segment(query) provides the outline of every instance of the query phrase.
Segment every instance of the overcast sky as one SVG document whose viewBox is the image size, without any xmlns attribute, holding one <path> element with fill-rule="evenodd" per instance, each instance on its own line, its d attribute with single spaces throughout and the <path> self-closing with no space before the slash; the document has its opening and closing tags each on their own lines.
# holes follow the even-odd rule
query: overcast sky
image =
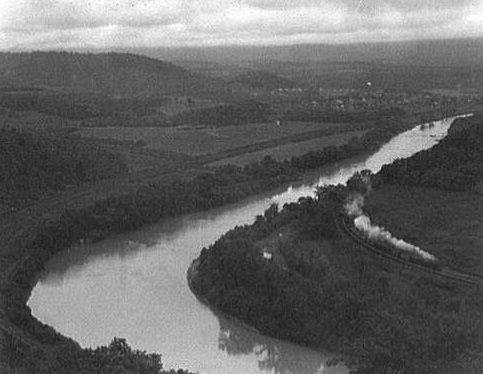
<svg viewBox="0 0 483 374">
<path fill-rule="evenodd" d="M 0 0 L 0 50 L 35 49 L 66 49 L 91 48 L 110 49 L 114 48 L 201 45 L 252 44 L 330 43 L 464 37 L 483 37 L 483 0 L 129 0 Z"/>
</svg>

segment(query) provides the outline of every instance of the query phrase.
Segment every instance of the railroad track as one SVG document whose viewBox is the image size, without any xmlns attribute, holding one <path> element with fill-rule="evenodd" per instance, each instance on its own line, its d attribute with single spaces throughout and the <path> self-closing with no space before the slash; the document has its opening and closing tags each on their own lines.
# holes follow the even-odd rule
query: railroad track
<svg viewBox="0 0 483 374">
<path fill-rule="evenodd" d="M 352 229 L 341 215 L 340 217 L 335 217 L 339 231 L 348 236 L 366 250 L 378 256 L 401 264 L 410 268 L 452 281 L 469 285 L 483 286 L 483 275 L 471 274 L 460 271 L 456 269 L 453 269 L 447 266 L 442 266 L 440 270 L 436 270 L 432 268 L 409 261 L 399 257 L 395 256 L 390 253 L 376 247 Z"/>
</svg>

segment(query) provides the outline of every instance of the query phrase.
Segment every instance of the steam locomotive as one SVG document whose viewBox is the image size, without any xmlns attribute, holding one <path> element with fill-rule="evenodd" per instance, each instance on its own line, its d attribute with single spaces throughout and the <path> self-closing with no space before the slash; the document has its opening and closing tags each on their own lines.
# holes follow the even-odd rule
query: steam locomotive
<svg viewBox="0 0 483 374">
<path fill-rule="evenodd" d="M 415 265 L 424 267 L 436 271 L 442 271 L 442 263 L 437 259 L 424 258 L 416 253 L 402 250 L 388 243 L 384 243 L 363 237 L 361 232 L 355 227 L 351 218 L 346 215 L 341 213 L 342 228 L 356 241 L 367 249 L 384 257 L 389 258 L 402 263 L 405 263 L 409 262 Z"/>
</svg>

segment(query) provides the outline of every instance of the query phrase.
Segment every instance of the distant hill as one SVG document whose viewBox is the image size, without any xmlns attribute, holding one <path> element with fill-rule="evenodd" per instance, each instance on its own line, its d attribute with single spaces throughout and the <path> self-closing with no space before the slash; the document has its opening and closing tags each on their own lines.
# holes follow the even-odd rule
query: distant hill
<svg viewBox="0 0 483 374">
<path fill-rule="evenodd" d="M 233 66 L 232 71 L 238 69 L 266 71 L 289 79 L 295 82 L 327 88 L 362 88 L 370 80 L 374 88 L 415 90 L 428 89 L 453 89 L 483 90 L 483 39 L 472 39 L 421 40 L 417 41 L 367 43 L 337 44 L 308 44 L 273 46 L 229 46 L 138 49 L 139 53 L 171 61 L 184 61 L 186 67 L 189 61 L 204 61 L 207 67 L 209 62 L 226 67 Z"/>
<path fill-rule="evenodd" d="M 191 72 L 174 64 L 143 56 L 125 53 L 102 53 L 98 54 L 61 52 L 33 52 L 29 53 L 0 53 L 0 85 L 7 86 L 52 87 L 77 91 L 84 91 L 124 97 L 141 97 L 164 96 L 222 97 L 226 98 L 231 91 L 220 81 L 197 74 Z"/>
<path fill-rule="evenodd" d="M 167 60 L 197 60 L 214 61 L 226 63 L 237 63 L 250 61 L 315 62 L 372 62 L 427 66 L 469 66 L 480 67 L 483 59 L 483 39 L 444 39 L 442 40 L 428 40 L 393 42 L 333 44 L 304 44 L 280 46 L 237 46 L 165 48 L 139 49 L 139 53 Z"/>
</svg>

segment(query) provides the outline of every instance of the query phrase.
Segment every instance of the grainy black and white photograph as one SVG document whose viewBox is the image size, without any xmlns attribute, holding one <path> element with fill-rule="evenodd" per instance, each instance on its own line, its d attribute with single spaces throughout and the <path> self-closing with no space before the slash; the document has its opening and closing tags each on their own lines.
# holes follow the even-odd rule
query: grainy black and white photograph
<svg viewBox="0 0 483 374">
<path fill-rule="evenodd" d="M 483 0 L 0 0 L 0 374 L 483 374 Z"/>
</svg>

